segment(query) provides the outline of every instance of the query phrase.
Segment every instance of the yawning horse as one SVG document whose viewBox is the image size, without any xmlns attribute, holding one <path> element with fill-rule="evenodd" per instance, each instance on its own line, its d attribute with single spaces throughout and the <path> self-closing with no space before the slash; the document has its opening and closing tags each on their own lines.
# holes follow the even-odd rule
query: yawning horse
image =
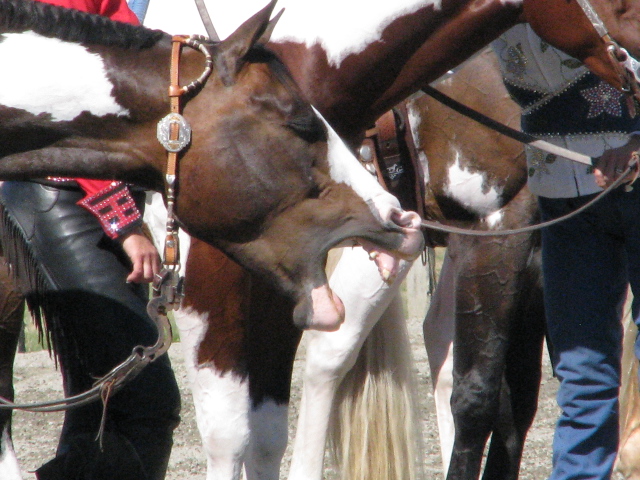
<svg viewBox="0 0 640 480">
<path fill-rule="evenodd" d="M 417 244 L 392 219 L 401 217 L 393 198 L 364 176 L 358 184 L 359 165 L 354 160 L 336 162 L 333 155 L 350 155 L 308 104 L 303 102 L 286 71 L 269 51 L 253 46 L 266 27 L 273 3 L 224 42 L 207 48 L 215 71 L 199 92 L 186 92 L 185 115 L 194 126 L 193 138 L 179 163 L 179 199 L 175 209 L 182 225 L 194 236 L 213 243 L 250 268 L 267 276 L 298 301 L 297 317 L 301 325 L 314 321 L 311 297 L 322 298 L 324 253 L 346 238 L 361 237 L 391 250 L 415 252 Z M 0 177 L 7 179 L 25 178 L 48 173 L 59 175 L 79 174 L 89 177 L 112 177 L 162 190 L 165 155 L 155 133 L 157 123 L 169 109 L 168 86 L 172 39 L 166 34 L 125 26 L 76 12 L 63 14 L 45 5 L 9 1 L 2 3 L 2 58 L 7 67 L 0 104 L 0 131 L 6 140 L 0 149 Z M 181 75 L 194 80 L 205 67 L 200 51 L 185 50 L 180 61 Z M 43 70 L 42 56 L 62 74 L 54 75 Z M 83 64 L 82 76 L 74 74 L 73 65 Z M 55 91 L 61 101 L 44 94 L 35 93 Z M 118 46 L 110 46 L 121 37 L 126 39 Z M 94 44 L 100 36 L 106 37 L 101 44 Z M 77 32 L 89 32 L 87 39 Z M 18 79 L 32 79 L 33 84 Z"/>
<path fill-rule="evenodd" d="M 1 0 L 0 5 L 0 61 L 5 65 L 0 83 L 0 179 L 23 179 L 49 175 L 120 179 L 164 191 L 164 170 L 168 154 L 155 137 L 158 123 L 170 110 L 169 93 L 182 99 L 185 119 L 194 126 L 191 139 L 180 154 L 176 211 L 181 225 L 194 237 L 216 245 L 294 301 L 296 321 L 302 326 L 340 323 L 342 314 L 340 300 L 327 289 L 324 266 L 327 251 L 335 245 L 353 238 L 398 255 L 414 257 L 422 246 L 418 215 L 400 211 L 398 201 L 372 180 L 336 135 L 302 97 L 285 68 L 272 53 L 257 43 L 268 28 L 274 1 L 244 23 L 222 43 L 204 43 L 196 39 L 173 38 L 162 32 L 112 22 L 104 18 L 32 2 Z M 181 77 L 195 81 L 183 89 L 173 81 L 178 63 Z"/>
<path fill-rule="evenodd" d="M 438 4 L 421 1 L 389 2 L 375 6 L 357 1 L 306 4 L 281 2 L 287 8 L 269 44 L 286 63 L 306 95 L 352 146 L 358 145 L 367 127 L 385 110 L 471 55 L 518 21 L 530 21 L 540 36 L 583 61 L 593 70 L 619 88 L 623 83 L 600 38 L 575 2 L 526 2 L 487 2 L 455 1 Z M 201 432 L 208 457 L 208 478 L 237 478 L 244 460 L 248 478 L 277 478 L 280 459 L 286 443 L 286 413 L 291 367 L 299 335 L 287 320 L 292 305 L 271 295 L 268 285 L 254 284 L 229 260 L 197 242 L 188 257 L 185 308 L 178 321 L 185 346 Z M 321 479 L 326 422 L 331 410 L 331 402 L 341 375 L 352 364 L 355 353 L 372 327 L 397 294 L 397 290 L 373 278 L 366 257 L 354 251 L 333 285 L 345 292 L 347 320 L 337 333 L 314 333 L 302 407 L 290 478 Z M 623 27 L 622 12 L 614 12 L 605 1 L 595 4 L 615 37 L 638 56 L 637 29 Z M 152 0 L 147 21 L 175 32 L 194 30 L 198 17 L 181 24 L 179 19 L 187 13 L 188 5 L 165 16 L 162 25 L 154 8 L 160 0 Z M 212 1 L 210 13 L 223 37 L 234 21 L 226 16 L 243 15 L 240 3 L 221 9 Z M 475 471 L 475 456 L 462 453 L 456 463 L 472 465 L 458 471 Z M 268 323 L 280 326 L 281 335 L 275 338 L 254 325 Z M 638 22 L 632 14 L 638 6 L 627 3 L 624 16 Z M 224 421 L 230 418 L 237 419 L 232 426 Z M 508 337 L 508 331 L 501 330 L 498 334 Z M 368 478 L 380 472 L 373 469 Z M 244 419 L 239 427 L 238 415 Z"/>
</svg>

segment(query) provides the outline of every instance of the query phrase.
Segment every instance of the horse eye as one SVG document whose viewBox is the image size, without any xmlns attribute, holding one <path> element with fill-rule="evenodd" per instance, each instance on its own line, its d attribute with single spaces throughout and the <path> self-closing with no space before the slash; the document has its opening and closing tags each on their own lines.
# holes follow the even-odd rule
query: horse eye
<svg viewBox="0 0 640 480">
<path fill-rule="evenodd" d="M 327 140 L 327 132 L 323 123 L 310 108 L 309 111 L 304 114 L 298 115 L 287 121 L 286 126 L 291 129 L 300 137 L 309 143 L 314 143 Z"/>
</svg>

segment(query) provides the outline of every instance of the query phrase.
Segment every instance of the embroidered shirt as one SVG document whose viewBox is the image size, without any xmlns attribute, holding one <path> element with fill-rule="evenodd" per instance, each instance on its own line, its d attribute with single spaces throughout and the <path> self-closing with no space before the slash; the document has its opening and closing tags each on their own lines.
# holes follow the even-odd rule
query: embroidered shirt
<svg viewBox="0 0 640 480">
<path fill-rule="evenodd" d="M 594 75 L 578 60 L 554 48 L 539 38 L 527 24 L 520 24 L 509 30 L 492 44 L 501 66 L 505 85 L 513 98 L 522 108 L 522 130 L 544 140 L 593 157 L 598 157 L 606 150 L 627 144 L 630 133 L 640 130 L 640 117 L 630 118 L 624 95 Z M 593 168 L 526 146 L 529 177 L 529 187 L 534 194 L 554 198 L 574 197 L 598 192 L 602 189 L 595 184 Z"/>
</svg>

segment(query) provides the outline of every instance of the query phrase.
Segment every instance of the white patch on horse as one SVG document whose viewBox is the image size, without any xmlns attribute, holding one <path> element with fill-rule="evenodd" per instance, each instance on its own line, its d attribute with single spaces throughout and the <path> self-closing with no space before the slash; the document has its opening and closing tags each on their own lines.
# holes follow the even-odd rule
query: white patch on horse
<svg viewBox="0 0 640 480">
<path fill-rule="evenodd" d="M 422 0 L 399 0 L 392 2 L 377 2 L 374 9 L 369 2 L 333 0 L 314 3 L 297 0 L 287 2 L 279 2 L 278 7 L 285 6 L 284 3 L 290 3 L 274 31 L 273 41 L 290 41 L 304 43 L 309 47 L 319 43 L 325 51 L 330 65 L 338 68 L 343 60 L 350 55 L 360 53 L 373 43 L 380 41 L 384 29 L 401 16 L 409 15 L 422 8 L 431 6 L 436 10 L 441 10 L 441 0 L 426 1 Z M 357 28 L 353 21 L 354 17 L 358 19 Z M 283 36 L 278 32 L 287 32 Z M 303 3 L 304 7 L 299 6 Z"/>
<path fill-rule="evenodd" d="M 504 217 L 504 213 L 502 209 L 501 209 L 494 212 L 487 216 L 484 220 L 489 228 L 490 229 L 496 229 L 501 225 L 503 217 Z"/>
<path fill-rule="evenodd" d="M 369 0 L 325 0 L 321 2 L 313 2 L 297 0 L 279 0 L 275 10 L 285 9 L 271 37 L 271 41 L 280 42 L 290 41 L 311 46 L 320 44 L 326 52 L 330 64 L 337 67 L 347 56 L 361 52 L 369 45 L 380 40 L 382 31 L 398 17 L 410 14 L 421 8 L 431 6 L 437 10 L 441 9 L 441 0 L 396 0 L 392 2 L 378 2 L 373 6 Z M 194 2 L 182 2 L 181 9 L 167 8 L 174 0 L 154 0 L 149 6 L 145 20 L 145 25 L 174 33 L 205 33 Z M 229 8 L 224 2 L 204 1 L 219 36 L 223 39 L 233 32 L 241 23 L 266 5 L 267 0 L 239 0 L 234 2 L 234 8 Z M 358 18 L 357 27 L 352 21 Z"/>
<path fill-rule="evenodd" d="M 191 308 L 181 308 L 173 314 L 179 330 L 187 375 L 191 389 L 198 427 L 207 459 L 209 475 L 216 478 L 240 478 L 243 458 L 249 446 L 251 431 L 249 423 L 250 400 L 247 380 L 231 373 L 218 371 L 212 363 L 199 365 L 197 359 L 198 350 L 207 328 L 209 313 L 200 314 Z"/>
<path fill-rule="evenodd" d="M 251 455 L 255 461 L 258 460 L 265 464 L 257 471 L 262 471 L 270 465 L 271 469 L 275 472 L 278 470 L 282 456 L 287 446 L 288 434 L 287 424 L 288 412 L 288 404 L 278 404 L 272 399 L 267 398 L 257 406 L 252 408 L 251 413 L 251 426 L 252 430 L 251 437 Z"/>
<path fill-rule="evenodd" d="M 90 53 L 82 45 L 44 37 L 32 32 L 3 34 L 0 38 L 0 63 L 4 66 L 0 81 L 0 104 L 29 112 L 35 115 L 50 114 L 53 121 L 71 121 L 85 111 L 97 116 L 114 115 L 127 115 L 128 111 L 118 104 L 112 96 L 113 84 L 109 81 L 103 61 L 99 55 Z"/>
<path fill-rule="evenodd" d="M 5 480 L 21 480 L 22 478 L 17 458 L 11 441 L 8 434 L 8 424 L 4 428 L 0 442 L 2 446 L 2 455 L 0 455 L 0 479 Z"/>
<path fill-rule="evenodd" d="M 466 208 L 480 216 L 485 217 L 497 211 L 501 206 L 500 204 L 501 190 L 489 185 L 485 174 L 478 172 L 472 172 L 466 169 L 461 166 L 459 157 L 457 156 L 455 162 L 449 167 L 447 184 L 444 189 L 447 195 L 458 202 Z"/>
</svg>

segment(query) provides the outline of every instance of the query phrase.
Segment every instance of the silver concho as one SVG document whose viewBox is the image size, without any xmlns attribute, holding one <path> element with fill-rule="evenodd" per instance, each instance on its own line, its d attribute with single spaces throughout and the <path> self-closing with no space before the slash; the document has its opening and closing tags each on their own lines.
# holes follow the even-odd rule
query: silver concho
<svg viewBox="0 0 640 480">
<path fill-rule="evenodd" d="M 157 138 L 167 151 L 172 152 L 179 152 L 191 142 L 191 127 L 182 115 L 175 113 L 170 113 L 158 122 L 157 129 Z M 177 123 L 179 131 L 178 137 L 175 141 L 170 139 L 171 126 Z"/>
</svg>

